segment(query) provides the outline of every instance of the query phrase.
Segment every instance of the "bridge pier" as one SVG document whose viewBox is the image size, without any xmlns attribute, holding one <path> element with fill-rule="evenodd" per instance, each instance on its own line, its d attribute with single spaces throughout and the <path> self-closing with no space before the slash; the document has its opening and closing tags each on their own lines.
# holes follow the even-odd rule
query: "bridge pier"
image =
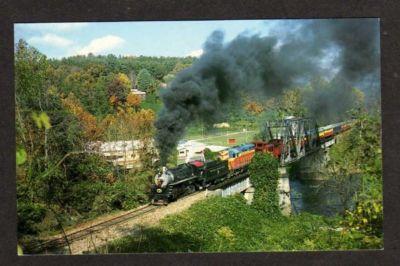
<svg viewBox="0 0 400 266">
<path fill-rule="evenodd" d="M 279 171 L 280 176 L 278 180 L 277 192 L 279 197 L 279 206 L 283 215 L 288 216 L 291 214 L 291 205 L 290 192 L 290 188 L 289 177 L 287 172 L 286 167 L 281 167 L 280 166 Z"/>
<path fill-rule="evenodd" d="M 305 157 L 300 159 L 297 163 L 298 169 L 297 167 L 298 174 L 300 174 L 303 179 L 313 179 L 317 180 L 324 179 L 323 174 L 324 170 L 326 167 L 327 163 L 329 160 L 329 148 L 325 148 L 310 154 L 309 155 Z"/>
<path fill-rule="evenodd" d="M 251 186 L 245 190 L 244 193 L 244 198 L 246 199 L 246 203 L 249 205 L 251 205 L 252 204 L 254 195 L 255 189 L 253 186 Z"/>
</svg>

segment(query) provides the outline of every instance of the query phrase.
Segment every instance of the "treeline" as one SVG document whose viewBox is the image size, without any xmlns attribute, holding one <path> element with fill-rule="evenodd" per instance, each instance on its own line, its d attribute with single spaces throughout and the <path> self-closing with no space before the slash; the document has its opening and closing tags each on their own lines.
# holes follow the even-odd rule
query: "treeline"
<svg viewBox="0 0 400 266">
<path fill-rule="evenodd" d="M 112 55 L 104 56 L 77 56 L 61 59 L 49 59 L 21 39 L 15 47 L 15 78 L 17 170 L 17 192 L 18 236 L 25 250 L 29 248 L 29 243 L 39 235 L 45 235 L 57 232 L 62 228 L 109 211 L 132 208 L 148 200 L 148 192 L 155 153 L 149 144 L 139 150 L 142 169 L 130 172 L 120 169 L 105 161 L 101 156 L 85 152 L 87 144 L 94 141 L 139 140 L 146 144 L 151 143 L 154 132 L 153 122 L 157 111 L 161 105 L 158 95 L 163 86 L 173 78 L 175 74 L 191 64 L 195 58 L 149 57 L 116 57 Z M 147 93 L 145 100 L 132 93 L 131 89 L 138 89 Z"/>
<path fill-rule="evenodd" d="M 370 113 L 375 113 L 379 107 L 380 102 L 378 97 L 373 97 L 359 89 L 354 87 L 349 87 L 346 97 L 336 96 L 332 98 L 338 90 L 337 84 L 333 81 L 327 81 L 320 77 L 316 77 L 307 84 L 297 87 L 284 89 L 281 93 L 276 95 L 254 94 L 254 92 L 241 92 L 237 100 L 231 101 L 220 107 L 222 116 L 218 121 L 225 122 L 229 122 L 232 128 L 239 129 L 245 128 L 258 129 L 263 128 L 266 121 L 276 120 L 280 120 L 288 116 L 305 117 L 314 118 L 318 125 L 322 126 L 352 119 L 356 117 L 354 112 L 367 107 Z"/>
<path fill-rule="evenodd" d="M 102 65 L 107 73 L 123 73 L 129 76 L 132 72 L 137 73 L 144 69 L 148 70 L 154 78 L 161 81 L 167 74 L 175 74 L 181 70 L 186 66 L 190 65 L 194 62 L 194 57 L 187 57 L 183 58 L 179 57 L 155 57 L 141 56 L 137 57 L 133 56 L 116 56 L 111 54 L 106 56 L 89 54 L 86 56 L 79 55 L 61 59 L 62 60 L 52 59 L 48 62 L 54 67 L 68 66 L 72 67 L 87 68 L 93 65 Z"/>
</svg>

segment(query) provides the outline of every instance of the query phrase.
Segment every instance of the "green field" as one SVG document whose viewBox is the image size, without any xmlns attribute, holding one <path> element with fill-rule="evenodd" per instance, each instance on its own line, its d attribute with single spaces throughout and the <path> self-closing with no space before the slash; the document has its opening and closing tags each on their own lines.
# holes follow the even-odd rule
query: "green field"
<svg viewBox="0 0 400 266">
<path fill-rule="evenodd" d="M 199 134 L 195 135 L 186 136 L 185 140 L 195 140 L 202 143 L 209 145 L 228 146 L 234 146 L 240 144 L 251 142 L 253 140 L 253 136 L 258 132 L 256 131 L 245 131 L 247 132 L 240 131 L 219 131 L 221 132 L 216 132 L 211 134 L 197 135 Z M 228 139 L 235 139 L 237 143 L 233 144 L 228 144 Z"/>
</svg>

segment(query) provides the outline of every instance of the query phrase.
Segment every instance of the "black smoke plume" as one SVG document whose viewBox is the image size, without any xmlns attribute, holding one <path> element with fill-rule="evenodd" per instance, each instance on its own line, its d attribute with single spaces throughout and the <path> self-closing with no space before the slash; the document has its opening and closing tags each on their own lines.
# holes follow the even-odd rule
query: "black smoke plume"
<svg viewBox="0 0 400 266">
<path fill-rule="evenodd" d="M 311 112 L 320 113 L 329 110 L 331 106 L 340 105 L 334 108 L 335 112 L 343 112 L 349 107 L 348 98 L 351 92 L 350 87 L 359 84 L 367 84 L 370 77 L 376 77 L 379 72 L 379 22 L 375 19 L 315 20 L 299 22 L 282 22 L 267 36 L 241 34 L 229 43 L 224 44 L 224 34 L 220 31 L 216 31 L 211 34 L 203 46 L 203 54 L 192 66 L 180 72 L 168 87 L 162 95 L 164 107 L 159 114 L 155 125 L 157 129 L 156 143 L 160 153 L 161 163 L 165 163 L 169 154 L 183 135 L 187 126 L 195 120 L 209 124 L 219 121 L 221 107 L 229 102 L 236 101 L 240 93 L 271 95 L 279 95 L 283 89 L 307 83 L 315 77 L 322 77 L 333 75 L 330 86 L 335 90 L 325 90 L 312 96 L 306 103 Z M 334 57 L 328 64 L 329 56 Z"/>
</svg>

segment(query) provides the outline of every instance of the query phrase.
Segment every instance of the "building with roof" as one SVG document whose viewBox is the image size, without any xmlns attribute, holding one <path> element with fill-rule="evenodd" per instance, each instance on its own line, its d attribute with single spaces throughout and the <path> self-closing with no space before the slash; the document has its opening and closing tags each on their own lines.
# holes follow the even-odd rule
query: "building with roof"
<svg viewBox="0 0 400 266">
<path fill-rule="evenodd" d="M 145 144 L 141 141 L 137 140 L 123 140 L 119 141 L 101 142 L 100 141 L 88 143 L 85 151 L 94 152 L 100 154 L 105 157 L 106 160 L 113 163 L 114 166 L 120 166 L 127 169 L 137 168 L 141 167 L 140 155 L 138 151 L 145 145 L 150 145 L 154 148 L 153 143 Z"/>
<path fill-rule="evenodd" d="M 211 150 L 213 152 L 218 152 L 227 149 L 227 147 L 220 146 L 214 145 L 208 145 L 200 142 L 194 141 L 183 141 L 178 144 L 177 150 L 178 152 L 178 161 L 183 162 L 187 162 L 195 160 L 205 161 L 204 154 L 204 150 L 207 148 Z"/>
<path fill-rule="evenodd" d="M 131 93 L 135 95 L 138 95 L 139 96 L 141 100 L 145 100 L 146 96 L 146 92 L 141 91 L 137 89 L 133 89 L 135 88 L 131 89 Z"/>
</svg>

